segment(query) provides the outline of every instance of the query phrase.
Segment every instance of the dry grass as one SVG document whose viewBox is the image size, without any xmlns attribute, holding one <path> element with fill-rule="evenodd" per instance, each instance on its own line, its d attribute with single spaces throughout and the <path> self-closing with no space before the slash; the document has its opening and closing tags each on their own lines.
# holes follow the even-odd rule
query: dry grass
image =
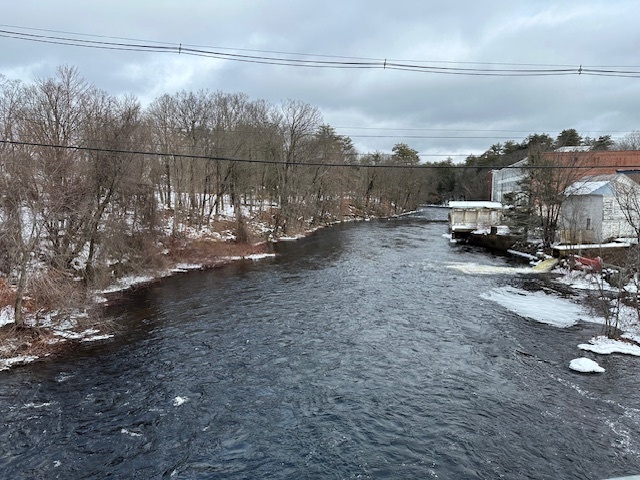
<svg viewBox="0 0 640 480">
<path fill-rule="evenodd" d="M 216 241 L 204 239 L 185 242 L 181 242 L 169 246 L 171 251 L 170 258 L 174 263 L 188 263 L 201 264 L 205 267 L 214 267 L 229 262 L 229 257 L 247 256 L 247 255 L 267 252 L 267 244 L 241 244 L 232 242 Z"/>
<path fill-rule="evenodd" d="M 46 357 L 54 357 L 66 351 L 71 345 L 69 342 L 61 342 L 50 330 L 46 329 L 29 327 L 17 328 L 13 325 L 8 325 L 0 328 L 0 359 L 4 359 L 25 356 L 32 356 L 41 358 Z"/>
<path fill-rule="evenodd" d="M 8 284 L 5 278 L 0 278 L 0 306 L 12 305 L 15 301 L 15 296 L 16 298 L 15 292 Z"/>
</svg>

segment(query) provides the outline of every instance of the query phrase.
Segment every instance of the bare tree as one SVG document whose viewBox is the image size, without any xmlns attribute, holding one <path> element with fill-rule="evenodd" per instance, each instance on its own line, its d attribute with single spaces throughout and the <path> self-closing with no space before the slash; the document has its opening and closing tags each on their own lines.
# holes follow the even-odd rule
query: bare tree
<svg viewBox="0 0 640 480">
<path fill-rule="evenodd" d="M 580 165 L 568 165 L 561 163 L 560 158 L 551 152 L 546 152 L 535 148 L 530 151 L 529 158 L 529 170 L 523 185 L 524 192 L 529 197 L 529 201 L 536 212 L 544 247 L 548 249 L 555 240 L 562 206 L 567 188 L 580 178 L 585 173 L 579 169 Z M 585 161 L 585 157 L 581 157 L 581 163 Z"/>
<path fill-rule="evenodd" d="M 167 209 L 171 209 L 173 205 L 173 174 L 175 159 L 169 155 L 179 150 L 178 133 L 176 127 L 176 112 L 175 99 L 169 95 L 165 94 L 154 100 L 145 111 L 145 122 L 147 129 L 146 143 L 151 151 L 155 149 L 164 156 L 158 158 L 156 167 L 153 171 L 152 180 L 157 189 L 158 194 L 161 201 Z"/>
<path fill-rule="evenodd" d="M 21 137 L 40 144 L 32 148 L 30 152 L 31 161 L 37 165 L 43 200 L 37 204 L 39 217 L 43 219 L 45 232 L 50 246 L 49 259 L 56 268 L 67 268 L 73 258 L 78 233 L 83 230 L 87 204 L 86 184 L 82 180 L 77 171 L 81 156 L 79 152 L 71 148 L 79 143 L 86 120 L 87 107 L 92 93 L 93 87 L 81 78 L 74 68 L 60 67 L 55 78 L 38 80 L 36 84 L 27 88 L 25 94 L 25 105 L 21 112 L 20 131 Z"/>
<path fill-rule="evenodd" d="M 280 163 L 277 168 L 278 176 L 278 196 L 280 211 L 276 216 L 275 230 L 280 229 L 286 233 L 289 222 L 296 221 L 300 217 L 296 202 L 303 171 L 297 168 L 297 165 L 305 163 L 310 156 L 311 138 L 321 124 L 322 117 L 318 109 L 306 103 L 294 100 L 288 100 L 281 103 L 280 108 L 274 114 L 272 120 L 277 127 L 281 142 Z"/>
<path fill-rule="evenodd" d="M 119 99 L 113 98 L 103 92 L 95 92 L 90 104 L 90 114 L 84 128 L 84 144 L 97 147 L 96 151 L 88 153 L 83 163 L 82 176 L 87 185 L 87 210 L 84 230 L 80 232 L 76 243 L 87 249 L 85 264 L 85 281 L 95 281 L 96 265 L 95 259 L 100 253 L 103 265 L 113 260 L 112 245 L 117 236 L 116 244 L 136 235 L 137 231 L 144 229 L 147 235 L 153 231 L 154 225 L 150 218 L 155 210 L 155 199 L 146 194 L 151 187 L 146 178 L 149 174 L 144 167 L 142 158 L 121 152 L 134 149 L 139 139 L 138 135 L 141 124 L 141 108 L 136 99 L 129 96 Z M 119 217 L 126 221 L 118 223 L 113 222 L 113 217 Z M 107 232 L 105 228 L 107 221 L 111 225 Z"/>
<path fill-rule="evenodd" d="M 634 130 L 623 137 L 615 143 L 615 148 L 618 150 L 640 150 L 640 130 Z"/>
<path fill-rule="evenodd" d="M 36 204 L 42 200 L 37 184 L 33 179 L 35 175 L 33 164 L 20 148 L 15 147 L 9 152 L 4 152 L 2 173 L 0 177 L 0 188 L 3 193 L 0 202 L 0 243 L 6 258 L 6 263 L 5 267 L 7 275 L 14 280 L 15 288 L 14 314 L 16 327 L 24 327 L 23 303 L 30 275 L 38 262 L 38 253 L 43 227 L 43 220 L 37 213 L 40 209 Z"/>
<path fill-rule="evenodd" d="M 631 246 L 628 252 L 626 263 L 614 278 L 615 286 L 618 290 L 618 297 L 621 297 L 635 309 L 637 321 L 640 321 L 640 298 L 638 297 L 640 289 L 640 186 L 635 181 L 618 181 L 614 183 L 615 191 L 616 201 L 627 223 L 635 233 L 635 244 Z M 629 283 L 633 288 L 628 288 Z"/>
</svg>

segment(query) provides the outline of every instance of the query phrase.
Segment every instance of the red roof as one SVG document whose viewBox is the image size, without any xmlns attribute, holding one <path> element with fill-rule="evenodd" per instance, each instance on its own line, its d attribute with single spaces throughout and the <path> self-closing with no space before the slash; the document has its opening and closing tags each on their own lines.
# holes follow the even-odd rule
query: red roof
<svg viewBox="0 0 640 480">
<path fill-rule="evenodd" d="M 628 170 L 640 170 L 640 150 L 629 150 L 627 151 L 598 151 L 576 152 L 547 152 L 544 154 L 547 159 L 552 160 L 561 165 L 568 166 L 575 166 L 579 167 L 579 176 L 611 174 L 621 171 Z"/>
</svg>

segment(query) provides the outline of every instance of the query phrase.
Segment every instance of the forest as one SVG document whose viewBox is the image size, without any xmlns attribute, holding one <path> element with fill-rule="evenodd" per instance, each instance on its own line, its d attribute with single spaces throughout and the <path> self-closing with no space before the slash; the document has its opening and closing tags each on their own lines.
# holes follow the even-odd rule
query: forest
<svg viewBox="0 0 640 480">
<path fill-rule="evenodd" d="M 15 309 L 16 325 L 21 325 L 23 311 L 83 305 L 89 292 L 108 286 L 117 277 L 163 266 L 169 253 L 180 249 L 189 230 L 230 231 L 235 244 L 253 244 L 350 218 L 384 217 L 414 210 L 422 203 L 443 203 L 451 199 L 486 199 L 488 170 L 521 160 L 532 147 L 551 148 L 560 145 L 589 145 L 595 149 L 613 147 L 611 137 L 583 138 L 574 130 L 564 130 L 555 140 L 545 134 L 532 134 L 520 143 L 513 141 L 493 145 L 484 153 L 457 164 L 450 158 L 434 162 L 421 162 L 418 152 L 404 143 L 396 143 L 390 152 L 357 152 L 350 137 L 338 135 L 316 107 L 298 100 L 284 100 L 277 104 L 248 98 L 245 94 L 203 90 L 162 95 L 144 107 L 133 96 L 115 97 L 84 80 L 75 68 L 63 66 L 53 78 L 40 79 L 30 84 L 0 77 L 0 275 Z"/>
<path fill-rule="evenodd" d="M 0 78 L 0 253 L 0 270 L 5 286 L 12 286 L 17 326 L 21 324 L 23 309 L 33 310 L 85 303 L 87 294 L 110 284 L 116 277 L 162 266 L 167 260 L 166 252 L 180 249 L 189 230 L 232 230 L 236 244 L 258 242 L 332 223 L 347 217 L 387 216 L 413 210 L 426 199 L 425 182 L 415 173 L 419 160 L 416 151 L 399 144 L 391 154 L 358 155 L 350 139 L 336 134 L 314 106 L 295 100 L 286 100 L 277 105 L 261 100 L 251 100 L 245 94 L 202 91 L 162 95 L 143 108 L 135 97 L 115 97 L 85 81 L 74 67 L 60 67 L 56 76 L 29 84 Z"/>
</svg>

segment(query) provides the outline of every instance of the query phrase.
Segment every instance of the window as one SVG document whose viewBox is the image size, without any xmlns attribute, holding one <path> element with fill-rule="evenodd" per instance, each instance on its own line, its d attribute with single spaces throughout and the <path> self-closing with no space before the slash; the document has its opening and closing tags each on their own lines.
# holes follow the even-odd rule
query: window
<svg viewBox="0 0 640 480">
<path fill-rule="evenodd" d="M 586 220 L 586 230 L 591 230 L 591 220 L 592 219 L 588 218 Z"/>
</svg>

